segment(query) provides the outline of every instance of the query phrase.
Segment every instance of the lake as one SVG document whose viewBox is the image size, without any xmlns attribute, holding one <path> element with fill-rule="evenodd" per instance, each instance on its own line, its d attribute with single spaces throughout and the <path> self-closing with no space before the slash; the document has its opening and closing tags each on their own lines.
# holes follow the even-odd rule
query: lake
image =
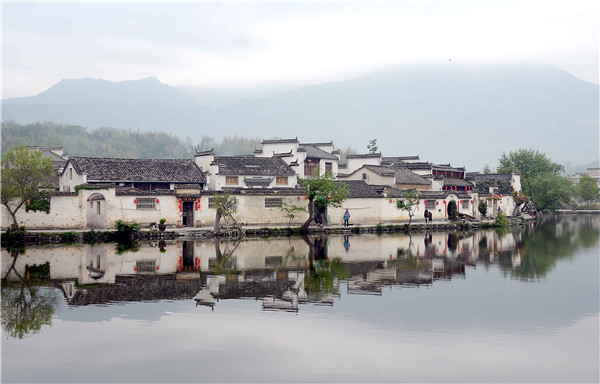
<svg viewBox="0 0 600 384">
<path fill-rule="evenodd" d="M 248 239 L 241 242 L 187 241 L 147 242 L 127 245 L 95 244 L 29 247 L 24 252 L 2 249 L 2 344 L 2 382 L 599 382 L 599 326 L 600 216 L 561 215 L 539 224 L 502 231 L 486 230 L 455 233 L 440 232 L 388 235 L 360 235 L 300 238 Z"/>
</svg>

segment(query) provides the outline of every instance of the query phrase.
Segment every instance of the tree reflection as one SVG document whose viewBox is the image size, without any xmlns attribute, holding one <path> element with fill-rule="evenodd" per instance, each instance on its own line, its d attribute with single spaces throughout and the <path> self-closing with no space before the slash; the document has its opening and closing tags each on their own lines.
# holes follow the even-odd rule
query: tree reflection
<svg viewBox="0 0 600 384">
<path fill-rule="evenodd" d="M 509 273 L 514 277 L 527 280 L 543 279 L 555 267 L 557 262 L 564 259 L 571 259 L 579 247 L 588 248 L 599 242 L 600 230 L 594 227 L 590 221 L 566 222 L 548 220 L 542 225 L 534 229 L 528 229 L 523 234 L 521 242 L 517 242 L 514 252 L 521 252 L 521 266 L 511 269 Z M 507 269 L 503 268 L 507 274 Z"/>
<path fill-rule="evenodd" d="M 327 257 L 327 238 L 324 236 L 319 236 L 312 240 L 306 235 L 302 237 L 309 246 L 309 267 L 308 272 L 305 276 L 304 286 L 307 293 L 316 295 L 332 293 L 334 289 L 335 282 L 349 277 L 349 270 L 346 264 L 343 263 L 339 257 L 331 260 Z"/>
<path fill-rule="evenodd" d="M 44 288 L 39 286 L 33 286 L 29 280 L 23 278 L 16 270 L 15 265 L 16 261 L 22 250 L 13 250 L 10 251 L 13 258 L 13 262 L 2 280 L 1 321 L 3 330 L 10 337 L 21 339 L 28 334 L 39 332 L 43 325 L 51 325 L 56 302 L 56 297 L 53 290 Z M 8 284 L 7 279 L 11 271 L 19 278 L 19 282 Z"/>
</svg>

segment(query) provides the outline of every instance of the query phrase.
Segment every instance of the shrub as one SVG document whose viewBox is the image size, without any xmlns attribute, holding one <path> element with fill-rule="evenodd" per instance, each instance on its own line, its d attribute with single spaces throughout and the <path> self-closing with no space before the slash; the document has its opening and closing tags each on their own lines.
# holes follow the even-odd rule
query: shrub
<svg viewBox="0 0 600 384">
<path fill-rule="evenodd" d="M 483 216 L 487 216 L 487 206 L 488 208 L 487 202 L 482 200 L 482 201 L 479 202 L 478 209 L 479 213 Z"/>
</svg>

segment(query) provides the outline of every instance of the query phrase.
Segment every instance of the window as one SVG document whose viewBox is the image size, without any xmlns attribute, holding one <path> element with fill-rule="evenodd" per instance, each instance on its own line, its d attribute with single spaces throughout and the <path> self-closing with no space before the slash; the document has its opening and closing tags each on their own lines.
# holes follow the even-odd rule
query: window
<svg viewBox="0 0 600 384">
<path fill-rule="evenodd" d="M 208 202 L 208 208 L 210 209 L 214 209 L 216 208 L 216 204 L 215 199 L 214 197 L 209 197 Z"/>
<path fill-rule="evenodd" d="M 236 176 L 227 176 L 226 179 L 226 184 L 229 185 L 237 185 L 238 183 L 238 177 Z"/>
<path fill-rule="evenodd" d="M 307 159 L 304 164 L 304 176 L 306 177 L 313 176 L 317 176 L 319 172 L 319 163 L 318 159 L 315 160 L 311 159 Z"/>
<path fill-rule="evenodd" d="M 366 173 L 362 173 L 362 178 L 363 180 L 367 180 L 367 174 Z"/>
<path fill-rule="evenodd" d="M 278 197 L 279 198 L 267 198 L 269 197 L 265 198 L 265 206 L 266 208 L 277 207 L 282 207 L 282 198 Z"/>
<path fill-rule="evenodd" d="M 462 203 L 462 208 L 464 209 L 469 208 L 469 200 L 463 200 Z"/>
<path fill-rule="evenodd" d="M 288 177 L 277 177 L 276 180 L 276 184 L 279 185 L 287 185 L 288 183 Z"/>
<path fill-rule="evenodd" d="M 427 200 L 426 205 L 425 203 L 425 208 L 428 209 L 435 209 L 436 207 L 436 201 L 434 200 Z"/>
<path fill-rule="evenodd" d="M 154 198 L 139 198 L 139 196 L 136 200 L 136 209 L 140 209 L 153 210 L 156 208 L 156 199 Z"/>
<path fill-rule="evenodd" d="M 94 205 L 93 201 L 90 201 L 90 208 L 93 208 Z"/>
<path fill-rule="evenodd" d="M 101 215 L 101 204 L 99 200 L 97 203 L 97 215 Z"/>
<path fill-rule="evenodd" d="M 72 168 L 69 168 L 69 180 L 72 180 Z"/>
<path fill-rule="evenodd" d="M 141 272 L 155 272 L 156 270 L 156 261 L 154 260 L 137 260 L 136 263 L 136 270 L 138 273 Z"/>
<path fill-rule="evenodd" d="M 328 172 L 332 172 L 332 163 L 330 162 L 326 162 L 325 165 L 325 171 Z"/>
</svg>

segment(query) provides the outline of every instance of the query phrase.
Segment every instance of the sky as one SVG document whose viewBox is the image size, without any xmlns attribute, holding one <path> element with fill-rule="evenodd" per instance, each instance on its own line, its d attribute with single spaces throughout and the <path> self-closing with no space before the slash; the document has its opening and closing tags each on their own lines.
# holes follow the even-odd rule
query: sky
<svg viewBox="0 0 600 384">
<path fill-rule="evenodd" d="M 555 65 L 586 81 L 598 84 L 599 31 L 598 26 L 600 7 L 597 1 L 570 0 L 566 1 L 505 0 L 501 1 L 407 1 L 392 2 L 304 2 L 178 3 L 134 2 L 127 3 L 43 2 L 2 2 L 2 99 L 36 95 L 65 78 L 75 79 L 87 77 L 118 81 L 155 77 L 165 84 L 222 88 L 280 86 L 298 86 L 350 79 L 390 65 L 439 61 L 477 62 L 525 61 Z"/>
</svg>

